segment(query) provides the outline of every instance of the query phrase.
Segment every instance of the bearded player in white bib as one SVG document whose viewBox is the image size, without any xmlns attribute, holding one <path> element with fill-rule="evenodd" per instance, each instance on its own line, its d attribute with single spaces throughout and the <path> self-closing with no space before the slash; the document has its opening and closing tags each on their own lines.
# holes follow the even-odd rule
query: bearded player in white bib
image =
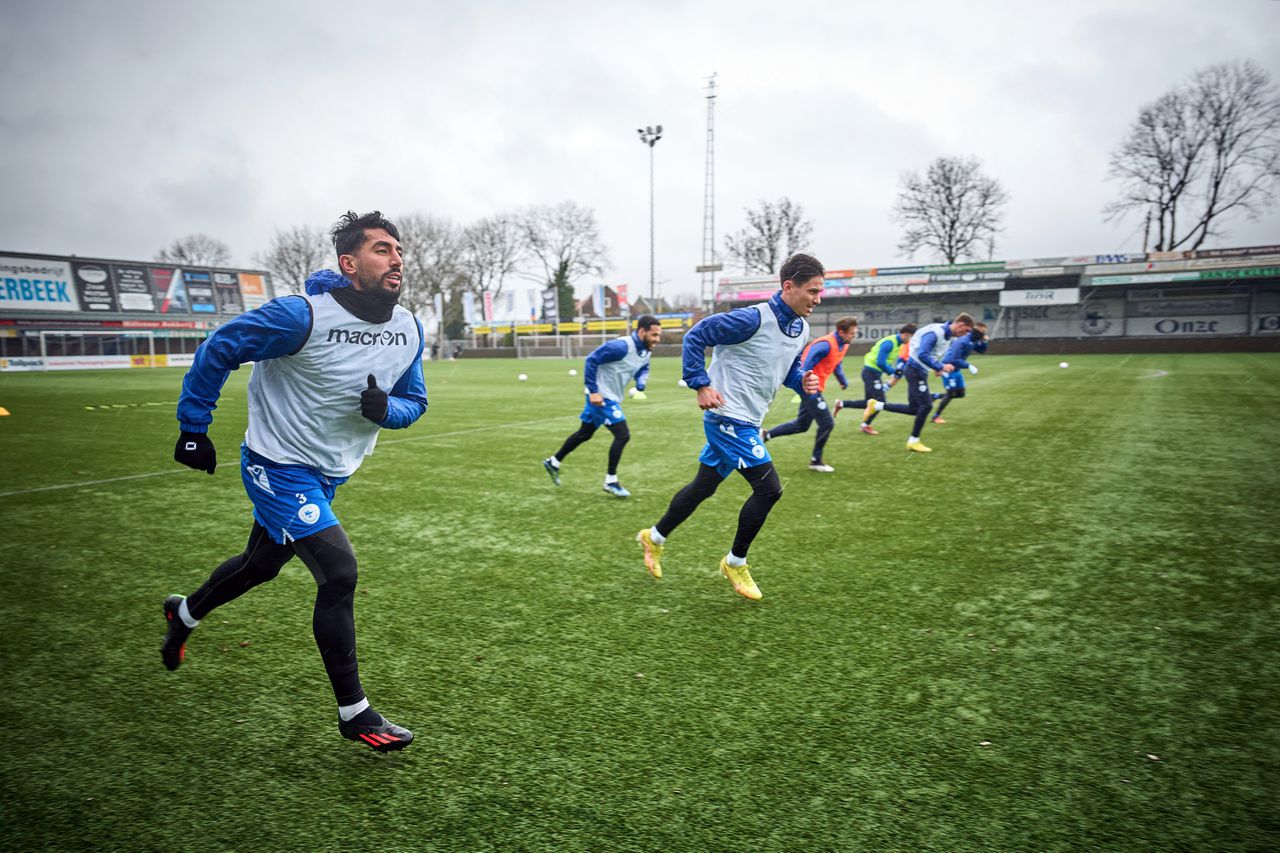
<svg viewBox="0 0 1280 853">
<path fill-rule="evenodd" d="M 403 264 L 397 228 L 377 211 L 361 216 L 348 211 L 331 230 L 341 275 L 325 269 L 308 277 L 305 295 L 279 297 L 222 325 L 199 348 L 184 381 L 178 407 L 181 434 L 174 452 L 175 461 L 213 475 L 217 464 L 215 449 L 207 434 L 220 392 L 231 370 L 254 361 L 248 388 L 248 428 L 241 449 L 241 476 L 253 507 L 254 522 L 244 551 L 222 563 L 190 597 L 169 596 L 163 606 L 168 629 L 161 648 L 162 661 L 170 671 L 181 666 L 189 634 L 209 613 L 270 579 L 296 554 L 306 565 L 317 583 L 312 630 L 338 705 L 340 734 L 382 752 L 402 749 L 414 739 L 411 731 L 392 723 L 368 705 L 358 673 L 353 606 L 358 567 L 353 549 L 331 506 L 336 491 L 374 449 L 380 428 L 401 429 L 412 425 L 428 407 L 422 369 L 423 334 L 420 323 L 399 304 Z"/>
<path fill-rule="evenodd" d="M 696 390 L 698 406 L 704 411 L 704 431 L 707 441 L 699 457 L 700 467 L 694 479 L 674 496 L 665 515 L 652 527 L 640 531 L 635 537 L 642 544 L 645 566 L 654 578 L 662 577 L 661 563 L 666 539 L 736 469 L 752 487 L 752 492 L 740 511 L 734 543 L 718 567 L 737 593 L 754 601 L 763 597 L 746 564 L 747 551 L 782 492 L 782 486 L 760 433 L 764 417 L 779 387 L 785 385 L 801 395 L 817 395 L 820 383 L 817 373 L 801 371 L 801 353 L 810 336 L 806 318 L 821 301 L 825 272 L 821 262 L 809 255 L 796 253 L 785 262 L 780 270 L 781 289 L 766 302 L 707 317 L 690 329 L 683 342 L 683 378 L 688 387 Z M 706 368 L 706 347 L 714 347 L 711 366 Z"/>
</svg>

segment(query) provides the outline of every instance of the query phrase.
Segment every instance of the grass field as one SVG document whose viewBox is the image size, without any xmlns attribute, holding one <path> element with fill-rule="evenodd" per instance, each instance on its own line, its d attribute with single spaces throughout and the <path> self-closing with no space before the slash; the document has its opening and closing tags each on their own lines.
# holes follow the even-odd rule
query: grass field
<svg viewBox="0 0 1280 853">
<path fill-rule="evenodd" d="M 1076 356 L 987 358 L 943 426 L 928 426 L 929 457 L 906 453 L 907 417 L 881 415 L 882 436 L 861 436 L 843 414 L 826 452 L 835 475 L 806 470 L 812 433 L 769 444 L 787 489 L 750 553 L 763 602 L 742 600 L 716 572 L 748 487 L 736 475 L 670 539 L 661 582 L 646 575 L 633 537 L 692 475 L 703 437 L 692 393 L 677 387 L 678 361 L 655 361 L 648 400 L 625 405 L 633 436 L 620 473 L 635 497 L 621 502 L 600 491 L 607 437 L 604 432 L 565 462 L 563 487 L 553 488 L 539 464 L 575 426 L 582 387 L 563 361 L 466 361 L 426 367 L 431 409 L 413 429 L 389 433 L 334 503 L 361 558 L 357 616 L 364 682 L 375 706 L 418 735 L 405 753 L 383 757 L 337 736 L 332 698 L 309 631 L 314 582 L 301 564 L 206 619 L 176 674 L 159 663 L 163 596 L 192 590 L 245 540 L 251 517 L 234 463 L 245 422 L 245 369 L 228 382 L 212 433 L 224 465 L 214 478 L 171 462 L 180 370 L 0 375 L 0 508 L 5 546 L 0 574 L 0 848 L 20 850 L 1239 850 L 1275 848 L 1280 837 L 1280 427 L 1280 355 Z M 769 423 L 794 415 L 794 396 L 785 391 Z"/>
</svg>

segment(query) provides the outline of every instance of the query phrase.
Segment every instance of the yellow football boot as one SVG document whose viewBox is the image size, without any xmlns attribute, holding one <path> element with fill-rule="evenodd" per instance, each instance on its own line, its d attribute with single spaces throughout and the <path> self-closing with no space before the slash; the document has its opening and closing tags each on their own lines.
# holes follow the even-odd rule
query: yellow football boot
<svg viewBox="0 0 1280 853">
<path fill-rule="evenodd" d="M 751 600 L 760 600 L 763 595 L 749 573 L 749 566 L 745 565 L 737 567 L 731 566 L 727 563 L 727 557 L 721 559 L 719 567 L 722 574 L 732 582 L 735 592 Z"/>
<path fill-rule="evenodd" d="M 663 552 L 663 546 L 652 542 L 649 528 L 645 528 L 636 534 L 636 540 L 642 545 L 644 560 L 647 570 L 655 578 L 659 580 L 662 576 L 661 560 Z"/>
</svg>

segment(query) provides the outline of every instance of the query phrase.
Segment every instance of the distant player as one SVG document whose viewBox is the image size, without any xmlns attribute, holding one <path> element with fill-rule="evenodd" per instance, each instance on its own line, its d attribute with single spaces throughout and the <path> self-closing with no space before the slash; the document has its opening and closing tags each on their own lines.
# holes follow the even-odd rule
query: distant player
<svg viewBox="0 0 1280 853">
<path fill-rule="evenodd" d="M 800 371 L 800 354 L 810 332 L 806 319 L 821 300 L 825 269 L 812 255 L 795 254 L 783 264 L 780 273 L 781 289 L 766 302 L 706 317 L 687 332 L 683 344 L 683 381 L 697 392 L 698 407 L 705 411 L 703 427 L 707 442 L 699 457 L 699 468 L 693 480 L 674 496 L 664 516 L 652 527 L 638 532 L 646 566 L 655 579 L 662 576 L 661 562 L 666 538 L 711 495 L 731 472 L 738 469 L 753 491 L 739 513 L 736 535 L 730 552 L 720 562 L 720 570 L 741 596 L 760 600 L 761 593 L 751 576 L 746 561 L 749 547 L 782 493 L 781 483 L 759 431 L 764 417 L 780 385 L 785 385 L 800 394 L 815 394 L 820 389 L 817 375 Z M 706 347 L 714 347 L 711 365 L 706 367 Z"/>
<path fill-rule="evenodd" d="M 905 351 L 917 327 L 911 322 L 900 328 L 898 333 L 884 337 L 874 342 L 865 355 L 861 374 L 864 385 L 864 399 L 852 401 L 837 401 L 836 408 L 837 413 L 844 408 L 864 408 L 864 417 L 859 429 L 865 434 L 878 435 L 879 431 L 871 427 L 871 423 L 881 410 L 904 414 L 914 414 L 914 409 L 907 404 L 889 404 L 885 402 L 890 380 L 901 372 L 901 356 Z M 870 405 L 874 400 L 884 404 L 880 409 Z"/>
<path fill-rule="evenodd" d="M 337 702 L 340 734 L 382 752 L 407 747 L 414 734 L 384 718 L 368 704 L 358 673 L 353 602 L 357 579 L 357 557 L 331 505 L 336 492 L 374 448 L 380 428 L 408 428 L 428 407 L 422 370 L 423 330 L 411 313 L 399 305 L 403 264 L 397 228 L 377 211 L 361 216 L 349 211 L 333 229 L 332 237 L 342 275 L 324 269 L 306 279 L 306 295 L 278 297 L 223 324 L 199 347 L 184 380 L 177 411 L 182 432 L 173 453 L 176 462 L 214 474 L 217 454 L 207 432 L 221 390 L 230 372 L 246 362 L 254 362 L 248 386 L 248 426 L 240 456 L 240 474 L 253 508 L 254 520 L 244 552 L 223 562 L 191 597 L 171 596 L 162 604 L 168 629 L 160 651 L 164 665 L 172 671 L 181 666 L 189 634 L 214 610 L 273 578 L 295 554 L 306 564 L 318 586 L 311 627 Z M 274 745 L 287 746 L 290 734 L 281 731 Z"/>
<path fill-rule="evenodd" d="M 965 360 L 973 353 L 981 354 L 986 352 L 988 343 L 986 337 L 987 326 L 979 321 L 969 333 L 956 338 L 952 341 L 942 359 L 943 363 L 953 365 L 956 370 L 943 374 L 943 386 L 945 393 L 932 417 L 932 424 L 946 424 L 941 415 L 951 400 L 966 397 L 966 387 L 963 371 L 967 369 L 974 374 L 978 374 L 978 368 Z"/>
<path fill-rule="evenodd" d="M 945 374 L 954 372 L 954 365 L 944 364 L 941 359 L 952 339 L 968 333 L 973 327 L 973 318 L 968 313 L 961 313 L 949 323 L 932 323 L 920 329 L 910 342 L 910 352 L 904 375 L 908 385 L 909 403 L 915 414 L 913 430 L 906 446 L 908 450 L 921 453 L 932 452 L 919 439 L 932 409 L 933 398 L 929 390 L 928 380 L 931 370 Z M 871 399 L 866 405 L 864 420 L 875 411 L 884 410 L 888 404 Z"/>
<path fill-rule="evenodd" d="M 543 465 L 554 484 L 560 486 L 560 467 L 565 457 L 580 445 L 590 440 L 602 423 L 613 434 L 613 440 L 608 453 L 607 470 L 603 485 L 603 490 L 619 498 L 629 497 L 631 493 L 618 482 L 617 468 L 624 449 L 630 438 L 629 430 L 621 408 L 621 402 L 628 384 L 634 379 L 637 392 L 643 393 L 649 371 L 651 351 L 661 338 L 661 322 L 653 316 L 645 315 L 638 319 L 635 332 L 598 346 L 586 359 L 584 371 L 586 401 L 580 416 L 582 423 L 579 429 L 570 435 L 555 454 L 543 460 Z"/>
<path fill-rule="evenodd" d="M 765 431 L 763 435 L 765 442 L 788 435 L 806 432 L 815 420 L 818 426 L 809 467 L 816 472 L 830 473 L 836 470 L 824 461 L 823 452 L 834 424 L 833 416 L 821 392 L 825 387 L 827 379 L 834 374 L 842 389 L 847 389 L 848 383 L 842 369 L 842 362 L 857 331 L 858 320 L 850 315 L 838 320 L 834 331 L 811 342 L 802 353 L 801 370 L 806 373 L 812 371 L 819 377 L 819 393 L 802 397 L 797 418 Z"/>
</svg>

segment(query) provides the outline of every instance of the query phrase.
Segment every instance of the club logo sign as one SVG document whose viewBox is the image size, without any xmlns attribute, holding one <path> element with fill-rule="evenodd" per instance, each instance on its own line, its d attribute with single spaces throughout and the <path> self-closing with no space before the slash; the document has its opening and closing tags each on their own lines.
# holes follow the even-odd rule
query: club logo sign
<svg viewBox="0 0 1280 853">
<path fill-rule="evenodd" d="M 317 522 L 320 517 L 320 510 L 318 506 L 313 503 L 308 503 L 299 508 L 297 514 L 300 520 L 309 525 Z"/>
</svg>

